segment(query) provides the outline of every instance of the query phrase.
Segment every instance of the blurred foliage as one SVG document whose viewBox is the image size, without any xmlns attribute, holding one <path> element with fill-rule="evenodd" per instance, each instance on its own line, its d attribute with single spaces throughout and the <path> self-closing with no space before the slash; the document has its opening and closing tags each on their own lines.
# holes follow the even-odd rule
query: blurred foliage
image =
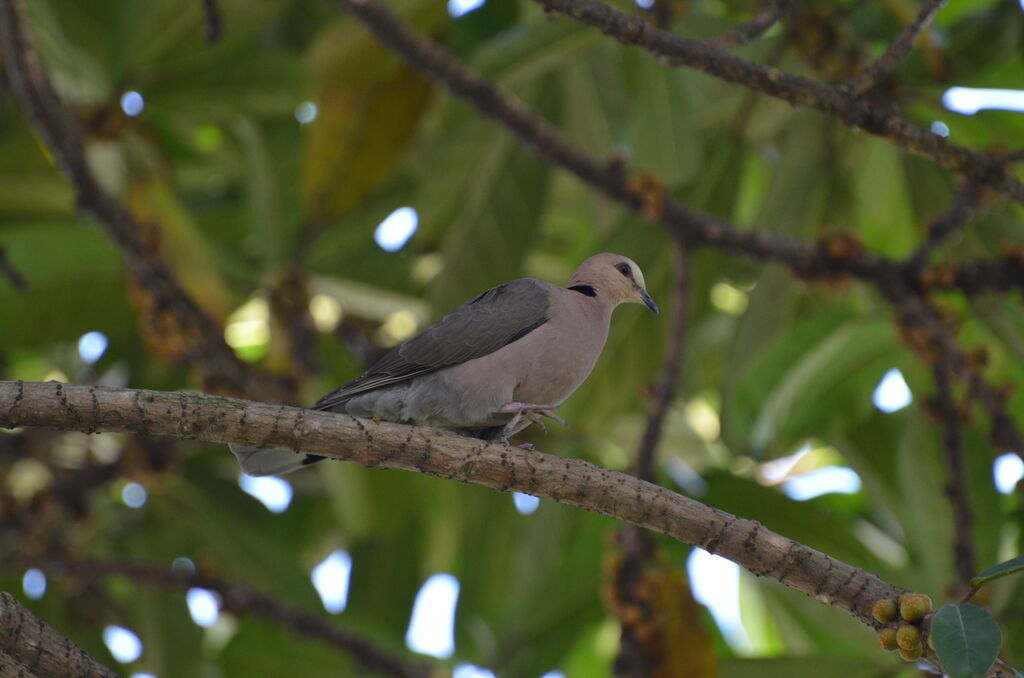
<svg viewBox="0 0 1024 678">
<path fill-rule="evenodd" d="M 247 334 L 279 371 L 321 365 L 302 385 L 306 403 L 357 374 L 367 362 L 414 329 L 489 286 L 523 274 L 563 282 L 581 259 L 598 251 L 619 251 L 639 261 L 655 299 L 668 306 L 671 253 L 666 235 L 545 165 L 516 141 L 399 62 L 329 2 L 222 0 L 224 39 L 207 44 L 198 0 L 31 0 L 26 11 L 50 78 L 84 123 L 95 172 L 141 222 L 150 241 L 206 311 L 228 322 L 265 324 Z M 534 515 L 519 515 L 509 496 L 426 477 L 327 463 L 288 478 L 297 493 L 288 511 L 273 515 L 238 488 L 235 460 L 221 447 L 26 431 L 0 435 L 0 546 L 5 554 L 34 556 L 48 552 L 169 564 L 178 555 L 312 611 L 321 609 L 308 572 L 334 548 L 349 550 L 354 564 L 348 607 L 335 621 L 400 654 L 415 592 L 430 574 L 449 571 L 461 581 L 452 660 L 490 668 L 503 678 L 563 671 L 571 678 L 609 675 L 617 650 L 617 622 L 600 600 L 612 520 L 545 502 Z M 809 284 L 779 269 L 713 250 L 694 252 L 684 374 L 659 452 L 659 481 L 943 602 L 954 580 L 944 450 L 924 403 L 933 389 L 929 370 L 899 339 L 889 306 L 866 284 Z M 566 20 L 551 22 L 527 0 L 494 0 L 456 20 L 437 1 L 403 0 L 392 5 L 488 77 L 514 92 L 590 151 L 653 170 L 691 206 L 753 228 L 813 239 L 828 231 L 853 230 L 870 248 L 895 257 L 908 255 L 952 198 L 954 181 L 934 166 L 828 120 L 687 70 L 672 70 Z M 136 317 L 140 302 L 118 253 L 95 222 L 74 213 L 74 198 L 9 95 L 0 104 L 0 245 L 30 285 L 24 293 L 0 280 L 0 377 L 175 389 L 195 387 L 188 366 L 162 361 L 158 337 Z M 146 650 L 131 668 L 160 676 L 359 675 L 343 654 L 249 617 L 214 634 L 190 623 L 183 597 L 118 579 L 96 587 L 54 580 L 32 609 L 112 666 L 99 629 L 112 622 L 138 631 Z M 1024 116 L 1001 111 L 961 117 L 940 107 L 947 86 L 1013 87 L 1021 84 L 1024 16 L 1015 0 L 958 0 L 940 13 L 935 27 L 881 91 L 920 124 L 944 121 L 954 141 L 973 148 L 1019 148 L 1024 142 Z M 730 648 L 704 609 L 690 605 L 676 628 L 705 625 L 720 676 L 910 676 L 916 672 L 877 650 L 871 630 L 808 598 L 743 574 L 740 597 L 752 647 Z M 608 346 L 592 377 L 562 409 L 574 428 L 529 438 L 544 450 L 625 470 L 636 446 L 666 342 L 665 320 L 627 306 L 616 313 Z M 818 78 L 839 80 L 882 51 L 917 7 L 911 1 L 813 2 L 738 53 Z M 1021 496 L 996 493 L 984 417 L 977 413 L 967 433 L 978 569 L 1020 553 Z M 1024 311 L 1015 295 L 966 299 L 950 294 L 942 301 L 961 316 L 961 341 L 988 349 L 986 375 L 996 383 L 1024 384 Z M 788 476 L 831 464 L 851 467 L 863 481 L 860 492 L 795 502 L 765 477 L 763 463 L 813 448 Z M 1021 208 L 995 196 L 937 258 L 996 256 L 1005 239 L 1023 240 Z M 287 321 L 265 328 L 270 287 L 305 273 L 318 332 L 311 346 L 291 340 Z M 660 2 L 680 34 L 709 38 L 750 16 L 758 2 Z M 1007 659 L 1024 663 L 1023 579 L 993 583 L 987 601 L 1004 627 Z M 376 224 L 401 205 L 417 209 L 420 229 L 400 251 L 387 253 L 373 241 Z M 900 368 L 915 398 L 909 407 L 888 415 L 872 406 L 872 390 L 890 367 Z M 86 364 L 75 349 L 81 334 L 105 333 L 110 346 L 96 364 Z M 144 484 L 150 499 L 138 510 L 119 500 L 126 478 Z M 664 563 L 682 573 L 689 548 L 660 542 Z M 119 98 L 130 89 L 143 94 L 145 109 L 137 118 L 122 113 Z M 315 121 L 296 122 L 303 101 L 317 105 Z M 6 572 L 2 587 L 21 593 L 20 573 Z M 244 319 L 231 313 L 253 299 Z"/>
</svg>

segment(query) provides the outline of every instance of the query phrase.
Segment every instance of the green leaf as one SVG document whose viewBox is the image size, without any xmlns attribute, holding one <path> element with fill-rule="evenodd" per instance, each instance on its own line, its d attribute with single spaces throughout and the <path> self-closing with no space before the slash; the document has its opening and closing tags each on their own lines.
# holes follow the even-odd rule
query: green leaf
<svg viewBox="0 0 1024 678">
<path fill-rule="evenodd" d="M 950 678 L 982 678 L 994 662 L 1002 642 L 1000 628 L 989 612 L 969 603 L 963 603 L 956 605 L 948 604 L 943 606 L 932 620 L 931 629 L 932 641 L 941 664 Z"/>
<path fill-rule="evenodd" d="M 1024 555 L 1020 555 L 1012 559 L 996 565 L 985 570 L 970 581 L 972 587 L 977 588 L 1000 578 L 1019 572 L 1024 571 Z"/>
</svg>

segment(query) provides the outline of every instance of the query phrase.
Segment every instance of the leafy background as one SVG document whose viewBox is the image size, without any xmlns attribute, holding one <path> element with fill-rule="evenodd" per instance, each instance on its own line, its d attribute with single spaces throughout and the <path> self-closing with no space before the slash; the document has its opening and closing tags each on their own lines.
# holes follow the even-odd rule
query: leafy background
<svg viewBox="0 0 1024 678">
<path fill-rule="evenodd" d="M 300 375 L 304 403 L 357 375 L 366 361 L 404 334 L 394 315 L 423 323 L 489 286 L 523 275 L 564 282 L 580 260 L 599 250 L 626 253 L 643 267 L 653 296 L 666 306 L 673 255 L 667 235 L 548 167 L 503 132 L 411 71 L 329 2 L 220 0 L 226 32 L 218 42 L 205 42 L 201 4 L 179 0 L 32 0 L 25 8 L 49 75 L 86 127 L 93 170 L 150 231 L 161 255 L 207 312 L 231 326 L 243 304 L 259 326 L 266 299 L 298 270 L 318 303 L 343 314 L 336 326 L 326 320 L 299 361 L 287 327 L 271 322 L 269 336 L 250 333 L 239 354 L 278 373 Z M 312 611 L 322 610 L 308 573 L 335 548 L 351 553 L 353 567 L 348 606 L 334 621 L 402 655 L 413 598 L 427 576 L 446 571 L 460 580 L 454 656 L 439 664 L 473 663 L 505 676 L 609 676 L 617 650 L 617 622 L 602 602 L 613 521 L 545 502 L 531 515 L 520 515 L 509 496 L 429 478 L 329 463 L 288 477 L 296 493 L 288 511 L 274 515 L 239 488 L 235 462 L 222 447 L 25 431 L 0 437 L 2 548 L 9 558 L 59 550 L 79 556 L 169 565 L 178 556 Z M 944 449 L 923 404 L 933 389 L 929 370 L 900 340 L 888 305 L 863 284 L 809 284 L 781 270 L 711 250 L 693 253 L 684 376 L 659 451 L 659 482 L 746 517 L 903 586 L 946 600 L 954 579 Z M 511 90 L 588 149 L 651 169 L 688 205 L 742 225 L 812 239 L 834 230 L 852 230 L 873 250 L 896 257 L 908 256 L 952 198 L 955 181 L 928 162 L 804 111 L 687 70 L 672 70 L 568 21 L 551 21 L 529 2 L 494 0 L 456 20 L 433 0 L 403 0 L 392 5 L 490 79 Z M 168 360 L 177 338 L 145 320 L 146 298 L 97 224 L 74 211 L 74 197 L 11 98 L 0 105 L 0 246 L 30 284 L 26 292 L 0 284 L 0 376 L 171 389 L 198 387 L 188 367 Z M 145 644 L 142 658 L 125 669 L 161 676 L 359 675 L 343 654 L 244 615 L 208 631 L 192 624 L 183 597 L 115 578 L 99 586 L 51 579 L 46 595 L 29 606 L 101 660 L 115 665 L 99 634 L 107 623 L 133 628 Z M 1024 119 L 1012 112 L 950 113 L 939 102 L 947 86 L 1012 87 L 1021 83 L 1024 15 L 1015 1 L 960 0 L 947 7 L 886 92 L 917 122 L 946 122 L 953 140 L 970 147 L 1017 148 L 1024 139 Z M 719 660 L 701 676 L 911 676 L 918 670 L 878 651 L 870 631 L 810 599 L 743 574 L 739 593 L 751 645 L 729 645 L 703 607 L 689 613 L 710 635 L 683 634 L 679 642 L 695 653 L 708 643 Z M 573 428 L 527 437 L 544 450 L 625 470 L 639 439 L 666 344 L 667 323 L 633 306 L 618 310 L 608 346 L 592 377 L 562 409 Z M 841 80 L 890 41 L 916 7 L 903 1 L 810 3 L 739 54 L 827 80 Z M 992 480 L 993 451 L 977 416 L 967 435 L 977 563 L 984 567 L 1020 553 L 1020 494 L 999 495 Z M 1024 316 L 1016 294 L 942 300 L 962 317 L 961 340 L 988 349 L 987 376 L 997 383 L 1022 383 Z M 788 476 L 838 464 L 859 474 L 860 492 L 795 501 L 764 478 L 765 463 L 811 447 Z M 973 224 L 939 255 L 950 260 L 998 254 L 1001 242 L 1022 239 L 1021 206 L 991 197 Z M 751 16 L 755 2 L 673 2 L 676 33 L 708 38 Z M 1012 577 L 993 585 L 988 603 L 1004 627 L 1006 659 L 1024 661 L 1021 580 Z M 416 209 L 420 228 L 398 252 L 384 251 L 373 239 L 376 225 L 402 205 Z M 887 415 L 872 405 L 872 390 L 893 366 L 902 372 L 915 398 L 911 406 Z M 75 350 L 82 334 L 102 331 L 110 348 L 91 366 Z M 149 500 L 136 510 L 120 500 L 126 481 L 143 484 Z M 144 95 L 144 113 L 126 117 L 119 102 L 128 89 Z M 664 561 L 682 572 L 690 549 L 663 542 Z M 318 106 L 314 122 L 297 123 L 296 108 L 309 100 Z M 21 594 L 21 572 L 7 572 L 0 586 Z"/>
</svg>

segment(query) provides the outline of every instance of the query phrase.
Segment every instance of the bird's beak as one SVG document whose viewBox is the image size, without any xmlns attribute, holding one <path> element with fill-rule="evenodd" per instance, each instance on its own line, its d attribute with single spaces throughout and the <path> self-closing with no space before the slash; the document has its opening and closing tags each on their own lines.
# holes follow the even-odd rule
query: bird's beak
<svg viewBox="0 0 1024 678">
<path fill-rule="evenodd" d="M 659 308 L 646 290 L 638 285 L 634 285 L 635 290 L 643 304 L 649 309 L 656 314 L 659 314 Z"/>
</svg>

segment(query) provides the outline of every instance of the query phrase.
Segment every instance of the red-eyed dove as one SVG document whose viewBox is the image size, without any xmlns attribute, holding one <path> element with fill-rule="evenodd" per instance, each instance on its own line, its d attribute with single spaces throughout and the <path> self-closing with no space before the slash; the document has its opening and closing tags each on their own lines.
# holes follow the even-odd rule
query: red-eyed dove
<svg viewBox="0 0 1024 678">
<path fill-rule="evenodd" d="M 580 386 L 592 370 L 606 342 L 612 311 L 621 303 L 641 303 L 657 314 L 658 308 L 645 289 L 643 274 L 634 262 L 621 255 L 602 253 L 591 257 L 581 264 L 565 288 L 535 279 L 518 279 L 492 288 L 460 306 L 421 333 L 389 352 L 364 374 L 320 399 L 314 409 L 385 420 L 459 430 L 474 435 L 497 434 L 502 441 L 533 423 L 541 424 L 541 415 L 563 423 L 553 411 Z M 322 459 L 315 455 L 297 454 L 289 450 L 231 444 L 243 470 L 250 475 L 283 474 Z"/>
</svg>

